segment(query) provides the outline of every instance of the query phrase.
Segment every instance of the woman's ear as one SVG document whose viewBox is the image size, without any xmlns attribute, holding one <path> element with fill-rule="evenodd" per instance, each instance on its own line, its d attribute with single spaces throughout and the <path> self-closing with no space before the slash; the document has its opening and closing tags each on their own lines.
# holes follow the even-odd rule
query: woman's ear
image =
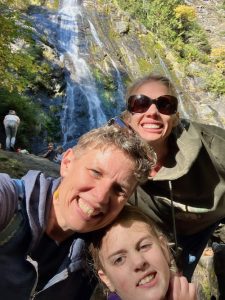
<svg viewBox="0 0 225 300">
<path fill-rule="evenodd" d="M 115 289 L 113 285 L 108 277 L 104 272 L 104 271 L 100 269 L 98 272 L 98 275 L 101 280 L 108 288 L 112 293 L 113 291 L 114 293 Z"/>
<path fill-rule="evenodd" d="M 69 148 L 65 153 L 64 151 L 63 157 L 61 162 L 60 171 L 61 177 L 63 177 L 67 174 L 69 166 L 71 162 L 75 155 L 74 156 L 74 152 L 73 149 Z"/>
<path fill-rule="evenodd" d="M 180 118 L 179 112 L 176 112 L 174 116 L 173 117 L 173 128 L 177 126 L 179 124 Z"/>
</svg>

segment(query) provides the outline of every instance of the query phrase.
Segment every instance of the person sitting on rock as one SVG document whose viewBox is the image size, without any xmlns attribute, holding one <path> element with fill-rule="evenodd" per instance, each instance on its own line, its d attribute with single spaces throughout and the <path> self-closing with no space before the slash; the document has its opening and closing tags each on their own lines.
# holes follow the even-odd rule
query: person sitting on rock
<svg viewBox="0 0 225 300">
<path fill-rule="evenodd" d="M 48 145 L 47 152 L 45 152 L 45 153 L 41 155 L 41 157 L 49 159 L 51 161 L 53 161 L 56 155 L 56 152 L 54 148 L 54 144 L 51 142 L 49 142 Z"/>
</svg>

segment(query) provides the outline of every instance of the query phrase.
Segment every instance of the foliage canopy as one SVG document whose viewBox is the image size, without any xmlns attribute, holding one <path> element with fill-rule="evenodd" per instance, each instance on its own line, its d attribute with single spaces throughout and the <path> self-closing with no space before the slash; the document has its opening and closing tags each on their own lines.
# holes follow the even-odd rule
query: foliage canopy
<svg viewBox="0 0 225 300">
<path fill-rule="evenodd" d="M 20 144 L 25 147 L 30 144 L 29 139 L 39 133 L 40 129 L 39 124 L 47 128 L 51 122 L 50 118 L 44 114 L 42 108 L 34 103 L 31 96 L 40 85 L 45 86 L 46 80 L 49 80 L 49 75 L 51 72 L 51 67 L 49 63 L 43 59 L 42 50 L 40 46 L 36 42 L 34 32 L 24 13 L 32 1 L 26 0 L 0 0 L 0 65 L 0 115 L 1 121 L 9 109 L 15 109 L 22 120 L 19 130 L 21 139 Z"/>
</svg>

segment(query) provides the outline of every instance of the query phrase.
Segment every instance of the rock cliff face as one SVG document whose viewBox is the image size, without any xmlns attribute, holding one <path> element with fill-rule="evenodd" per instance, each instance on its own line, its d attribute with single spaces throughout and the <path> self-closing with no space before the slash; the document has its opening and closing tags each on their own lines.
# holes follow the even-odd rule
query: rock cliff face
<svg viewBox="0 0 225 300">
<path fill-rule="evenodd" d="M 19 153 L 0 150 L 0 172 L 9 174 L 12 178 L 20 178 L 27 173 L 28 170 L 39 170 L 43 172 L 48 176 L 55 177 L 55 178 L 59 177 L 59 165 L 50 161 L 47 159 L 43 158 L 30 154 L 25 154 Z"/>
<path fill-rule="evenodd" d="M 209 43 L 212 49 L 225 49 L 225 9 L 223 0 L 189 0 L 184 2 L 188 4 L 195 7 L 199 24 L 204 28 L 209 41 Z M 205 122 L 210 121 L 208 122 L 213 123 L 213 118 L 218 120 L 218 125 L 225 128 L 225 96 L 218 96 L 212 93 L 204 92 L 204 83 L 200 78 L 196 77 L 189 80 L 191 95 L 196 94 L 193 98 L 193 102 L 196 107 L 198 107 L 198 111 L 199 119 Z M 196 71 L 201 69 L 201 66 L 197 65 L 194 62 L 190 68 L 196 68 Z M 210 73 L 210 70 L 207 71 Z"/>
<path fill-rule="evenodd" d="M 123 93 L 129 82 L 145 74 L 152 72 L 162 73 L 171 78 L 177 89 L 177 93 L 180 100 L 180 108 L 181 116 L 197 120 L 199 117 L 197 109 L 190 100 L 190 95 L 187 84 L 188 80 L 185 78 L 185 74 L 181 72 L 180 68 L 173 59 L 169 50 L 160 41 L 156 41 L 154 35 L 138 22 L 131 19 L 127 13 L 120 10 L 111 4 L 107 4 L 101 5 L 100 1 L 96 1 L 97 5 L 93 5 L 93 1 L 83 1 L 87 18 L 89 18 L 94 26 L 98 39 L 96 44 L 96 39 L 88 42 L 90 43 L 91 68 L 97 76 L 98 86 L 102 86 L 103 96 L 105 92 L 107 97 L 103 100 L 113 103 L 116 99 L 115 94 L 111 93 L 118 87 L 114 84 L 117 80 L 112 76 L 115 71 L 113 71 L 115 63 L 121 75 L 123 84 Z M 87 25 L 86 32 L 91 29 Z M 217 124 L 217 119 L 212 121 Z M 91 33 L 86 35 L 90 37 Z"/>
<path fill-rule="evenodd" d="M 185 1 L 186 3 L 195 7 L 196 9 L 199 24 L 205 29 L 208 38 L 211 46 L 214 47 L 220 47 L 225 46 L 225 34 L 224 30 L 225 26 L 225 10 L 223 6 L 225 1 L 221 0 L 188 0 L 190 1 Z"/>
<path fill-rule="evenodd" d="M 210 72 L 209 67 L 195 62 L 191 63 L 185 71 L 174 57 L 172 51 L 165 45 L 156 39 L 153 34 L 137 21 L 132 20 L 128 14 L 109 2 L 99 0 L 93 1 L 88 0 L 80 1 L 61 1 L 59 11 L 35 10 L 31 11 L 30 16 L 40 36 L 49 42 L 46 51 L 55 64 L 64 69 L 63 75 L 65 80 L 61 80 L 62 84 L 53 85 L 55 92 L 51 97 L 50 102 L 51 109 L 56 110 L 61 121 L 63 147 L 68 147 L 75 143 L 78 137 L 91 128 L 100 126 L 111 117 L 121 112 L 125 108 L 124 96 L 125 90 L 130 81 L 152 71 L 163 73 L 170 77 L 177 88 L 180 104 L 180 110 L 181 116 L 202 122 L 225 127 L 225 98 L 206 91 L 204 79 L 200 76 L 202 70 Z M 223 45 L 224 40 L 222 28 L 215 20 L 213 11 L 211 30 L 204 19 L 210 20 L 211 12 L 208 7 L 211 1 L 189 1 L 191 5 L 195 5 L 199 16 L 199 22 L 206 26 L 211 44 L 215 43 L 215 28 L 220 27 L 219 35 L 216 45 Z M 220 9 L 221 1 L 217 1 L 213 8 L 218 10 L 218 20 L 222 20 L 224 10 Z"/>
<path fill-rule="evenodd" d="M 202 70 L 211 72 L 209 66 L 195 62 L 189 65 L 187 70 L 183 70 L 169 49 L 159 41 L 137 21 L 131 20 L 128 14 L 120 10 L 114 6 L 101 1 L 95 1 L 95 6 L 93 1 L 83 1 L 86 12 L 93 23 L 97 32 L 102 40 L 107 46 L 100 49 L 95 49 L 96 52 L 104 53 L 103 48 L 105 52 L 104 60 L 99 60 L 95 58 L 95 63 L 99 64 L 99 69 L 104 70 L 102 63 L 108 60 L 107 53 L 117 60 L 118 65 L 121 69 L 122 73 L 127 75 L 128 80 L 124 81 L 126 86 L 127 81 L 152 71 L 162 72 L 169 76 L 177 87 L 177 91 L 180 97 L 180 105 L 181 115 L 200 122 L 214 124 L 225 128 L 225 96 L 219 96 L 213 93 L 210 93 L 205 90 L 205 81 L 200 75 Z M 187 1 L 189 5 L 195 6 L 200 26 L 201 24 L 206 32 L 212 49 L 225 47 L 224 19 L 225 11 L 222 7 L 223 1 L 209 1 Z"/>
</svg>

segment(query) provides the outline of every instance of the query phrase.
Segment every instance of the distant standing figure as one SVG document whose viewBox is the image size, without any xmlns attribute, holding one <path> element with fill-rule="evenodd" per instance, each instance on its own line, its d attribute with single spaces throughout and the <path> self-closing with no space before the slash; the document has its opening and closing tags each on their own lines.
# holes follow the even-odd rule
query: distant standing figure
<svg viewBox="0 0 225 300">
<path fill-rule="evenodd" d="M 5 117 L 3 123 L 5 128 L 6 138 L 6 150 L 13 150 L 14 152 L 14 146 L 15 146 L 17 130 L 20 124 L 20 118 L 19 118 L 14 110 L 9 110 L 9 112 Z"/>
</svg>

